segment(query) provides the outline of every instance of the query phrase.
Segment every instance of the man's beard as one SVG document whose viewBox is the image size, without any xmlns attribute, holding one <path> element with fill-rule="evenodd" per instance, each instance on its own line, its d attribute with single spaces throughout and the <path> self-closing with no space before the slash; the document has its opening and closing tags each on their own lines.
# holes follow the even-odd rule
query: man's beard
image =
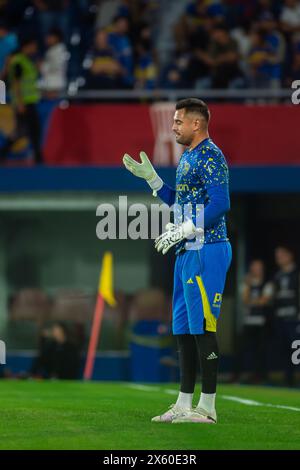
<svg viewBox="0 0 300 470">
<path fill-rule="evenodd" d="M 185 138 L 181 136 L 177 139 L 176 138 L 176 142 L 182 145 L 186 146 L 190 146 L 192 141 L 192 139 Z"/>
</svg>

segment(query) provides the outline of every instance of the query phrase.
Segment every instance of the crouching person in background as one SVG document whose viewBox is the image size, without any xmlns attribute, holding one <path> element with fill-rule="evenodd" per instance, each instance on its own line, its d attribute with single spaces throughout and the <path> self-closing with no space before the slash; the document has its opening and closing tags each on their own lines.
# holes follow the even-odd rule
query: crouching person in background
<svg viewBox="0 0 300 470">
<path fill-rule="evenodd" d="M 45 329 L 42 333 L 38 355 L 34 361 L 31 370 L 31 375 L 36 376 L 40 376 L 44 378 L 53 378 L 67 380 L 74 380 L 79 378 L 80 360 L 80 350 L 76 343 L 70 340 L 68 330 L 65 324 L 61 322 L 55 322 L 51 329 Z"/>
</svg>

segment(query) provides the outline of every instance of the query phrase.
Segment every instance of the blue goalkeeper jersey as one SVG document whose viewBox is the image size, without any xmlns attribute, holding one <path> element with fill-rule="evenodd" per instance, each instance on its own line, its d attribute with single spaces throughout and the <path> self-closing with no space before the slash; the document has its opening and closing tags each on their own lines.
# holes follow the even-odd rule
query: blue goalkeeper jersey
<svg viewBox="0 0 300 470">
<path fill-rule="evenodd" d="M 186 149 L 180 159 L 176 174 L 176 191 L 165 184 L 158 192 L 159 197 L 170 206 L 177 202 L 179 207 L 190 203 L 192 207 L 192 214 L 193 222 L 198 226 L 196 217 L 199 206 L 204 205 L 204 243 L 212 243 L 228 240 L 225 219 L 225 213 L 230 209 L 229 192 L 229 173 L 227 164 L 224 156 L 222 152 L 213 142 L 209 137 L 191 150 Z M 177 253 L 181 251 L 184 244 L 177 248 Z M 175 210 L 175 221 L 176 219 L 176 208 Z"/>
</svg>

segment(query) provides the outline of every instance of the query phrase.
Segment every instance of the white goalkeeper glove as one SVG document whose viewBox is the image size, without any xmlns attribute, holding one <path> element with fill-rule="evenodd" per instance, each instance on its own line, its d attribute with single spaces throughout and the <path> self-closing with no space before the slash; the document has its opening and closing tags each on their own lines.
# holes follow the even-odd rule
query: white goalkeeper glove
<svg viewBox="0 0 300 470">
<path fill-rule="evenodd" d="M 123 158 L 123 162 L 127 170 L 128 170 L 133 174 L 138 177 L 145 179 L 153 191 L 153 195 L 155 196 L 157 195 L 157 191 L 161 189 L 163 185 L 163 182 L 156 172 L 149 159 L 145 152 L 141 151 L 140 154 L 141 163 L 139 163 L 133 159 L 130 155 L 124 154 Z"/>
<path fill-rule="evenodd" d="M 166 225 L 166 231 L 155 240 L 155 247 L 158 252 L 162 252 L 162 254 L 166 254 L 172 246 L 177 244 L 186 238 L 193 234 L 195 235 L 198 233 L 203 233 L 203 229 L 198 229 L 197 230 L 191 219 L 187 221 L 177 225 L 170 223 Z"/>
</svg>

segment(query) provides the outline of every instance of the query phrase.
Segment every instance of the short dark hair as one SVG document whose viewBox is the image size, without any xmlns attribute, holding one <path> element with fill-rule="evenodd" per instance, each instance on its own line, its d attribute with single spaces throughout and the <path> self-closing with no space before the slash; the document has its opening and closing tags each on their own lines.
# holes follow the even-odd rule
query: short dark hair
<svg viewBox="0 0 300 470">
<path fill-rule="evenodd" d="M 33 36 L 29 35 L 31 36 L 26 36 L 22 37 L 19 39 L 20 47 L 21 49 L 28 46 L 28 45 L 37 44 L 37 40 L 35 36 Z"/>
<path fill-rule="evenodd" d="M 127 20 L 125 21 L 129 22 L 129 20 L 128 16 L 120 14 L 116 15 L 113 19 L 113 23 L 116 23 L 121 20 Z"/>
<path fill-rule="evenodd" d="M 53 27 L 48 31 L 47 36 L 53 36 L 57 38 L 60 42 L 63 42 L 64 36 L 62 30 L 57 27 Z"/>
<path fill-rule="evenodd" d="M 217 31 L 222 31 L 228 33 L 229 31 L 228 32 L 228 28 L 224 23 L 220 23 L 218 24 L 214 27 L 214 31 L 219 30 Z"/>
<path fill-rule="evenodd" d="M 295 256 L 294 250 L 289 246 L 284 244 L 280 244 L 275 247 L 275 251 L 279 250 L 277 249 L 283 250 L 294 256 Z"/>
<path fill-rule="evenodd" d="M 210 112 L 206 103 L 203 101 L 197 98 L 186 98 L 188 99 L 183 99 L 177 102 L 176 106 L 176 110 L 178 110 L 185 109 L 187 113 L 188 112 L 201 114 L 207 123 L 209 122 L 210 116 Z"/>
</svg>

